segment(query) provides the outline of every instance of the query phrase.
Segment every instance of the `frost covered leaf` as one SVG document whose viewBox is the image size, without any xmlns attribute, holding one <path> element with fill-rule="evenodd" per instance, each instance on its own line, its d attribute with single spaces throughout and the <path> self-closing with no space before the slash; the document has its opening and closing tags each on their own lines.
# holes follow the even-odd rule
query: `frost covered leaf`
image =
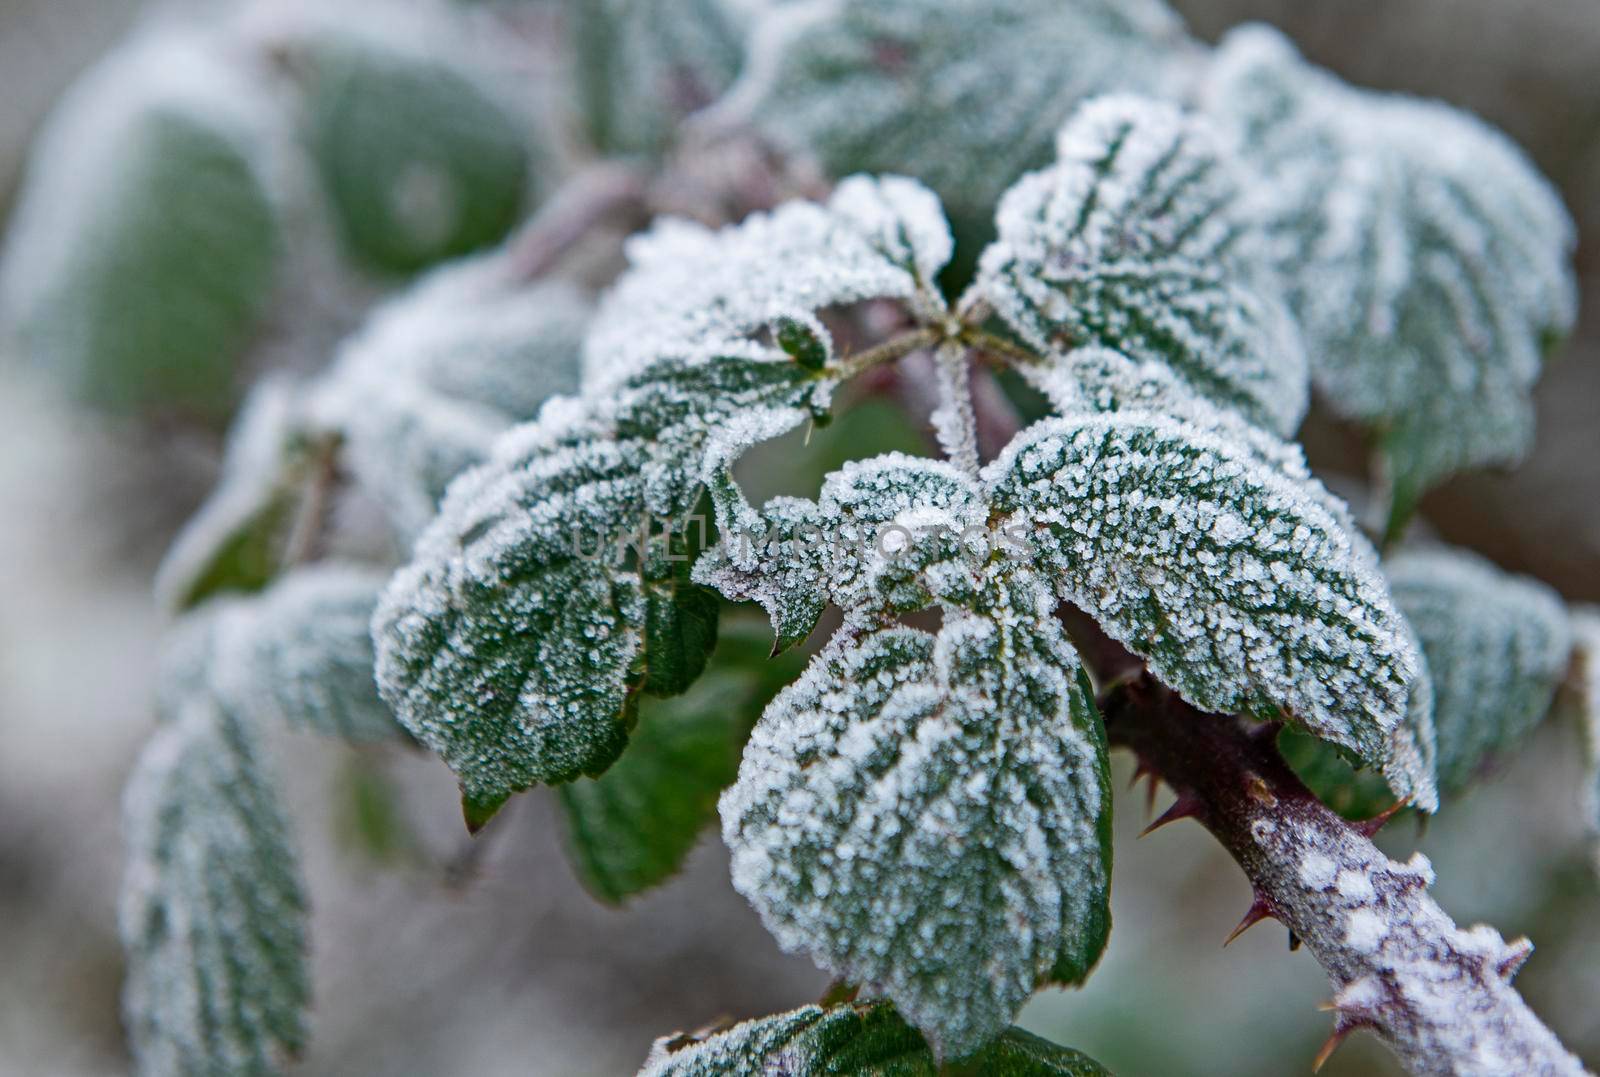
<svg viewBox="0 0 1600 1077">
<path fill-rule="evenodd" d="M 638 1077 L 770 1077 L 775 1074 L 810 1077 L 832 1074 L 893 1074 L 897 1077 L 935 1077 L 941 1070 L 922 1036 L 902 1019 L 892 1006 L 882 1002 L 839 1005 L 828 1009 L 817 1005 L 748 1021 L 709 1035 L 665 1037 L 657 1041 Z M 1012 1027 L 972 1059 L 971 1071 L 991 1077 L 1108 1077 L 1108 1071 L 1086 1056 Z"/>
<path fill-rule="evenodd" d="M 1245 159 L 1263 174 L 1255 189 L 1278 235 L 1277 259 L 1292 280 L 1292 302 L 1306 332 L 1316 384 L 1338 412 L 1370 424 L 1380 439 L 1402 515 L 1426 487 L 1458 469 L 1516 461 L 1531 442 L 1533 416 L 1529 395 L 1546 349 L 1569 329 L 1575 316 L 1576 293 L 1570 260 L 1575 231 L 1557 195 L 1509 139 L 1466 114 L 1437 103 L 1355 90 L 1302 61 L 1291 44 L 1274 30 L 1253 26 L 1231 33 L 1219 50 L 1205 93 L 1207 110 L 1236 136 Z"/>
<path fill-rule="evenodd" d="M 952 253 L 952 240 L 936 196 L 916 182 L 897 177 L 851 177 L 841 182 L 825 205 L 796 201 L 747 218 L 737 226 L 716 231 L 675 217 L 658 221 L 650 231 L 628 241 L 629 269 L 597 311 L 585 354 L 585 391 L 607 391 L 665 353 L 694 357 L 767 355 L 797 363 L 778 338 L 802 328 L 813 342 L 802 365 L 812 369 L 835 358 L 832 338 L 816 317 L 822 311 L 871 299 L 898 299 L 925 316 L 937 315 L 944 308 L 933 281 Z"/>
<path fill-rule="evenodd" d="M 450 479 L 486 458 L 497 435 L 516 423 L 532 419 L 549 395 L 576 390 L 583 337 L 590 313 L 587 300 L 572 287 L 556 283 L 529 285 L 517 281 L 503 258 L 493 255 L 441 268 L 380 309 L 357 336 L 344 346 L 316 405 L 323 423 L 342 432 L 345 442 L 342 460 L 360 487 L 380 502 L 407 544 L 433 517 Z"/>
<path fill-rule="evenodd" d="M 736 777 L 741 748 L 757 713 L 757 678 L 751 673 L 728 672 L 708 675 L 678 698 L 645 702 L 625 754 L 602 775 L 561 786 L 558 793 L 565 813 L 568 851 L 587 888 L 605 901 L 617 902 L 661 882 L 675 873 L 715 814 L 717 797 Z"/>
<path fill-rule="evenodd" d="M 783 358 L 662 359 L 589 403 L 560 397 L 547 404 L 539 420 L 504 434 L 492 460 L 453 483 L 438 518 L 420 538 L 413 562 L 394 577 L 374 619 L 380 689 L 407 729 L 440 754 L 460 778 L 470 823 L 481 824 L 514 791 L 603 772 L 626 744 L 636 691 L 678 691 L 695 676 L 714 636 L 714 603 L 684 578 L 690 554 L 657 530 L 639 552 L 638 530 L 652 521 L 679 534 L 703 489 L 703 477 L 755 442 L 785 432 L 825 405 L 832 380 Z"/>
<path fill-rule="evenodd" d="M 712 488 L 718 511 L 719 544 L 696 564 L 695 577 L 734 601 L 757 600 L 771 615 L 780 651 L 807 637 L 830 599 L 857 623 L 872 623 L 877 616 L 926 608 L 936 599 L 968 598 L 979 586 L 978 568 L 991 549 L 983 491 L 970 477 L 946 462 L 891 453 L 848 463 L 827 478 L 816 502 L 795 498 L 775 498 L 758 511 L 750 509 L 730 480 L 717 481 Z M 937 587 L 930 587 L 929 572 L 937 575 Z"/>
<path fill-rule="evenodd" d="M 350 251 L 377 268 L 406 273 L 491 245 L 503 238 L 526 208 L 525 201 L 542 186 L 527 124 L 470 75 L 440 58 L 349 33 L 329 32 L 299 44 L 305 76 L 306 137 L 314 164 Z"/>
<path fill-rule="evenodd" d="M 305 486 L 330 446 L 307 413 L 300 389 L 287 381 L 270 378 L 259 383 L 245 403 L 229 437 L 218 484 L 203 506 L 179 533 L 157 572 L 155 590 L 166 607 L 181 612 L 218 593 L 260 590 L 280 571 L 288 539 L 300 510 Z"/>
<path fill-rule="evenodd" d="M 215 648 L 207 676 L 230 710 L 258 724 L 271 720 L 354 741 L 394 740 L 404 734 L 379 696 L 373 676 L 374 653 L 370 629 L 372 613 L 388 574 L 360 566 L 322 563 L 293 570 L 258 597 L 226 606 L 216 613 Z"/>
<path fill-rule="evenodd" d="M 1566 611 L 1554 591 L 1532 579 L 1508 575 L 1475 555 L 1459 550 L 1440 548 L 1400 552 L 1384 563 L 1395 601 L 1414 628 L 1424 651 L 1433 689 L 1440 790 L 1454 793 L 1472 781 L 1492 759 L 1516 747 L 1548 712 L 1572 651 L 1572 636 Z"/>
<path fill-rule="evenodd" d="M 1043 594 L 1032 594 L 1030 608 L 998 608 L 989 616 L 950 611 L 938 636 L 905 628 L 839 635 L 767 709 L 747 745 L 738 781 L 721 800 L 724 837 L 733 854 L 733 879 L 786 951 L 804 950 L 831 973 L 890 999 L 944 1058 L 967 1058 L 1001 1032 L 1039 983 L 1082 981 L 1103 948 L 1109 926 L 1109 800 L 1103 735 L 1072 651 L 1058 631 Z"/>
<path fill-rule="evenodd" d="M 606 153 L 658 153 L 668 145 L 679 120 L 714 101 L 733 81 L 743 63 L 747 15 L 737 0 L 566 0 L 575 54 L 574 70 L 588 130 L 595 147 Z"/>
<path fill-rule="evenodd" d="M 1028 531 L 1062 597 L 1089 613 L 1106 632 L 1146 659 L 1151 672 L 1200 709 L 1276 718 L 1280 714 L 1373 764 L 1388 758 L 1392 733 L 1404 718 L 1417 658 L 1364 540 L 1352 536 L 1315 479 L 1284 474 L 1237 439 L 1151 412 L 1120 411 L 1047 420 L 1024 430 L 984 472 L 998 514 Z"/>
<path fill-rule="evenodd" d="M 783 147 L 812 154 L 833 177 L 856 172 L 894 172 L 919 177 L 941 195 L 964 237 L 981 244 L 998 197 L 1022 172 L 1048 161 L 1052 136 L 1081 98 L 1110 90 L 1157 92 L 1169 80 L 1171 65 L 1190 47 L 1179 18 L 1157 0 L 814 0 L 777 7 L 760 22 L 746 71 L 723 107 L 730 115 L 750 121 Z"/>
<path fill-rule="evenodd" d="M 1056 165 L 1025 177 L 1000 202 L 998 241 L 983 253 L 977 287 L 1009 325 L 1046 357 L 1089 344 L 1115 347 L 1136 361 L 1160 360 L 1171 367 L 1191 390 L 1287 437 L 1297 426 L 1306 406 L 1308 375 L 1298 337 L 1281 297 L 1281 284 L 1243 195 L 1246 186 L 1227 163 L 1225 150 L 1207 124 L 1168 105 L 1131 97 L 1110 97 L 1086 103 L 1060 133 Z"/>
<path fill-rule="evenodd" d="M 0 285 L 5 324 L 16 333 L 22 354 L 48 370 L 82 400 L 114 409 L 194 409 L 217 413 L 233 402 L 236 363 L 272 291 L 280 237 L 273 199 L 263 178 L 269 109 L 264 92 L 214 55 L 217 45 L 191 34 L 146 34 L 114 53 L 79 81 L 55 111 L 39 139 L 11 228 Z"/>
<path fill-rule="evenodd" d="M 293 851 L 275 793 L 260 769 L 258 745 L 243 724 L 203 693 L 191 696 L 171 712 L 143 753 L 127 789 L 125 813 L 128 861 L 120 909 L 121 932 L 129 962 L 123 1001 L 127 1031 L 139 1074 L 275 1073 L 305 1044 L 309 975 L 305 960 L 305 909 Z"/>
</svg>

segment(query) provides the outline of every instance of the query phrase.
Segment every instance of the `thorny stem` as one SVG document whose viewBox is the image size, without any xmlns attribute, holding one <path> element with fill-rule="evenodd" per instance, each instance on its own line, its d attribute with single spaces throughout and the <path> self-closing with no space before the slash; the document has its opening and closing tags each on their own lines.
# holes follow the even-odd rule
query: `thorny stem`
<svg viewBox="0 0 1600 1077">
<path fill-rule="evenodd" d="M 898 335 L 853 355 L 842 358 L 834 367 L 834 372 L 843 378 L 849 378 L 878 366 L 896 361 L 916 351 L 933 345 L 941 339 L 940 331 L 930 327 L 924 327 Z"/>
<path fill-rule="evenodd" d="M 1420 852 L 1403 864 L 1391 860 L 1369 839 L 1383 819 L 1351 824 L 1323 805 L 1298 779 L 1275 747 L 1277 726 L 1202 713 L 1137 668 L 1137 661 L 1092 629 L 1080 613 L 1068 608 L 1062 615 L 1102 687 L 1100 703 L 1110 744 L 1134 750 L 1141 770 L 1170 784 L 1178 799 L 1156 825 L 1191 816 L 1207 828 L 1242 867 L 1253 886 L 1254 899 L 1234 935 L 1265 918 L 1277 918 L 1313 953 L 1333 982 L 1334 1031 L 1313 1065 L 1317 1068 L 1347 1034 L 1363 1026 L 1381 1035 L 1413 1075 L 1582 1074 L 1584 1069 L 1511 987 L 1511 979 L 1533 948 L 1525 937 L 1508 943 L 1487 924 L 1461 930 L 1426 892 L 1434 873 Z"/>
</svg>

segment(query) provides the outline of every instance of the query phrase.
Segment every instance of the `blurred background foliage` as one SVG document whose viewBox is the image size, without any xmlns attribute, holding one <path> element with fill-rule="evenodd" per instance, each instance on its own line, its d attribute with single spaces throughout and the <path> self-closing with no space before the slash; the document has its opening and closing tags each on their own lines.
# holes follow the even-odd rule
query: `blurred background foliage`
<svg viewBox="0 0 1600 1077">
<path fill-rule="evenodd" d="M 554 797 L 521 797 L 487 843 L 469 847 L 460 831 L 449 775 L 431 759 L 395 750 L 319 750 L 310 739 L 286 734 L 277 743 L 314 898 L 315 1039 L 300 1072 L 311 1074 L 618 1074 L 632 1072 L 656 1034 L 789 1007 L 819 995 L 825 983 L 804 958 L 782 956 L 728 883 L 721 842 L 704 838 L 680 878 L 617 909 L 594 901 L 566 865 Z M 162 551 L 216 476 L 221 432 L 201 424 L 123 423 L 71 409 L 7 358 L 0 366 L 0 959 L 0 1074 L 100 1074 L 124 1069 L 117 1004 L 121 967 L 113 914 L 120 864 L 118 799 L 129 762 L 148 731 L 156 643 L 163 623 L 148 584 Z M 1574 339 L 1538 385 L 1539 447 L 1513 474 L 1459 477 L 1430 496 L 1423 510 L 1440 535 L 1549 582 L 1571 600 L 1600 601 L 1600 79 L 1600 10 L 1593 0 L 1176 0 L 1197 34 L 1207 39 L 1249 17 L 1280 24 L 1314 60 L 1363 85 L 1442 97 L 1507 130 L 1562 190 L 1579 224 L 1583 317 Z M 1114 931 L 1107 959 L 1082 992 L 1044 992 L 1023 1015 L 1023 1026 L 1089 1052 L 1123 1075 L 1281 1075 L 1287 1060 L 1310 1059 L 1328 1030 L 1323 973 L 1270 922 L 1219 948 L 1250 897 L 1242 873 L 1193 825 L 1176 826 L 1134 842 L 1145 812 L 1142 789 L 1118 801 Z M 1517 761 L 1422 830 L 1407 819 L 1380 839 L 1395 855 L 1419 846 L 1439 869 L 1438 898 L 1457 919 L 1530 935 L 1539 947 L 1517 981 L 1535 1008 L 1592 1065 L 1600 1057 L 1600 892 L 1582 842 L 1577 731 L 1549 722 Z M 491 139 L 485 210 L 452 233 L 365 215 L 408 211 L 351 190 L 372 163 L 359 151 L 361 124 L 407 122 L 342 111 L 339 88 L 359 79 L 411 79 L 336 49 L 300 70 L 320 87 L 311 127 L 333 203 L 346 203 L 340 239 L 380 278 L 491 238 L 522 211 L 527 163 L 498 118 L 438 137 Z M 0 0 L 0 213 L 15 199 L 29 143 L 52 101 L 144 13 L 138 0 Z M 817 468 L 915 440 L 883 410 L 839 423 L 817 447 Z M 1358 470 L 1359 443 L 1349 430 L 1315 413 L 1303 434 L 1316 463 L 1332 472 Z M 1323 1071 L 1351 1075 L 1394 1071 L 1377 1041 L 1355 1036 Z M 308 295 L 308 340 L 333 340 L 349 326 Z M 287 339 L 277 349 L 309 366 L 327 353 Z M 523 14 L 530 37 L 552 13 L 532 2 Z M 606 136 L 625 143 L 652 136 L 618 127 Z M 420 182 L 411 210 L 427 210 L 428 186 Z"/>
</svg>

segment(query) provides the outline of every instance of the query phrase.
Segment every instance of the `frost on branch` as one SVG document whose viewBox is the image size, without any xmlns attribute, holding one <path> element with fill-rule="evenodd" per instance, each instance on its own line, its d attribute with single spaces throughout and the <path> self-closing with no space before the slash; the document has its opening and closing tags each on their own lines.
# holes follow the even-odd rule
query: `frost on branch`
<svg viewBox="0 0 1600 1077">
<path fill-rule="evenodd" d="M 370 626 L 373 609 L 388 574 L 358 566 L 322 563 L 293 570 L 258 597 L 225 604 L 212 614 L 214 641 L 205 676 L 229 709 L 259 726 L 271 720 L 352 741 L 386 741 L 404 735 L 378 695 L 372 674 L 374 657 Z"/>
<path fill-rule="evenodd" d="M 975 481 L 948 463 L 893 453 L 847 464 L 827 478 L 816 502 L 798 498 L 775 498 L 758 511 L 751 509 L 728 478 L 713 483 L 720 542 L 695 566 L 695 577 L 735 601 L 756 600 L 769 612 L 781 650 L 807 637 L 831 599 L 854 624 L 873 625 L 884 615 L 927 608 L 936 597 L 949 600 L 972 594 L 978 586 L 976 571 L 990 551 L 986 503 Z M 938 572 L 937 594 L 929 588 L 928 569 Z"/>
<path fill-rule="evenodd" d="M 944 307 L 932 282 L 951 255 L 953 241 L 936 196 L 918 183 L 904 178 L 859 176 L 841 181 L 826 205 L 794 201 L 719 231 L 670 217 L 627 243 L 630 267 L 597 311 L 585 355 L 585 392 L 607 391 L 663 355 L 705 360 L 717 356 L 784 356 L 771 342 L 781 325 L 791 321 L 810 330 L 822 347 L 825 361 L 835 358 L 831 336 L 816 320 L 820 312 L 870 299 L 901 300 L 923 315 L 937 314 Z"/>
<path fill-rule="evenodd" d="M 1130 97 L 1099 98 L 1083 106 L 1060 133 L 1056 165 L 1023 178 L 999 203 L 999 238 L 982 256 L 978 287 L 1006 322 L 1045 357 L 1084 345 L 1113 346 L 1136 361 L 1161 361 L 1172 368 L 1190 390 L 1284 436 L 1292 434 L 1305 410 L 1308 387 L 1306 360 L 1257 222 L 1251 216 L 1243 178 L 1235 174 L 1218 139 L 1206 123 L 1167 105 Z"/>
<path fill-rule="evenodd" d="M 191 692 L 165 714 L 166 719 L 141 756 L 125 795 L 125 823 L 128 860 L 120 908 L 121 932 L 128 960 L 123 1013 L 139 1074 L 274 1073 L 305 1044 L 309 977 L 305 962 L 305 908 L 289 837 L 274 791 L 260 769 L 258 744 L 244 724 L 204 692 Z"/>
<path fill-rule="evenodd" d="M 879 1002 L 807 1007 L 785 1013 L 749 1020 L 717 1033 L 664 1037 L 656 1041 L 638 1077 L 770 1077 L 777 1074 L 893 1073 L 897 1077 L 937 1077 L 939 1066 L 920 1033 L 907 1025 L 891 1005 Z M 1108 1071 L 1080 1052 L 1055 1045 L 1013 1026 L 972 1060 L 971 1071 L 991 1077 L 1107 1077 Z"/>
<path fill-rule="evenodd" d="M 570 21 L 579 98 L 594 146 L 609 154 L 656 153 L 668 146 L 680 119 L 711 103 L 732 83 L 743 62 L 747 15 L 736 0 L 564 0 L 565 15 Z"/>
<path fill-rule="evenodd" d="M 962 231 L 983 234 L 999 194 L 1022 172 L 1048 161 L 1052 135 L 1078 101 L 1109 89 L 1156 92 L 1170 80 L 1172 68 L 1191 48 L 1180 19 L 1158 0 L 813 0 L 778 7 L 760 23 L 749 65 L 722 108 L 732 117 L 751 120 L 778 144 L 813 155 L 835 177 L 857 171 L 902 173 L 922 178 L 945 200 Z"/>
<path fill-rule="evenodd" d="M 1206 109 L 1236 138 L 1240 152 L 1263 176 L 1252 188 L 1277 235 L 1277 260 L 1291 280 L 1292 301 L 1307 335 L 1315 381 L 1335 410 L 1370 424 L 1380 439 L 1402 513 L 1423 489 L 1457 469 L 1516 461 L 1531 441 L 1533 417 L 1529 395 L 1546 349 L 1569 329 L 1575 317 L 1576 291 L 1569 262 L 1575 231 L 1556 194 L 1508 139 L 1475 119 L 1441 104 L 1355 90 L 1301 61 L 1291 44 L 1274 30 L 1254 26 L 1231 33 L 1219 51 L 1204 94 Z"/>
<path fill-rule="evenodd" d="M 413 561 L 392 580 L 374 618 L 379 687 L 405 727 L 444 758 L 461 781 L 469 823 L 479 825 L 512 793 L 536 783 L 560 782 L 605 770 L 625 746 L 636 691 L 673 695 L 695 678 L 715 637 L 716 600 L 690 582 L 681 531 L 702 489 L 703 476 L 757 441 L 783 433 L 825 407 L 831 380 L 784 358 L 663 359 L 590 403 L 559 397 L 547 404 L 539 420 L 504 434 L 492 460 L 452 483 L 439 516 L 418 541 Z"/>
<path fill-rule="evenodd" d="M 1081 982 L 1101 952 L 1109 926 L 1109 798 L 1103 735 L 1075 657 L 1055 623 L 1043 588 L 1023 588 L 982 615 L 950 610 L 938 635 L 906 628 L 840 634 L 767 709 L 747 745 L 738 781 L 720 803 L 725 839 L 733 853 L 733 880 L 786 950 L 804 950 L 833 974 L 891 1000 L 943 1058 L 966 1058 L 999 1034 L 1041 982 Z"/>
<path fill-rule="evenodd" d="M 1439 784 L 1444 792 L 1455 792 L 1473 780 L 1487 763 L 1519 744 L 1549 711 L 1573 646 L 1567 611 L 1552 590 L 1534 580 L 1505 574 L 1483 559 L 1465 551 L 1439 548 L 1402 551 L 1384 563 L 1395 601 L 1415 629 L 1425 653 L 1434 692 Z"/>
<path fill-rule="evenodd" d="M 1364 541 L 1354 538 L 1313 481 L 1284 475 L 1233 439 L 1151 412 L 1123 411 L 1043 421 L 1027 429 L 983 472 L 997 510 L 1038 545 L 1062 598 L 1085 610 L 1112 636 L 1146 659 L 1152 673 L 1203 710 L 1286 718 L 1376 764 L 1388 759 L 1392 734 L 1404 717 L 1417 666 L 1415 652 Z"/>
<path fill-rule="evenodd" d="M 304 483 L 314 468 L 321 438 L 308 412 L 301 388 L 285 379 L 269 378 L 256 385 L 229 434 L 219 482 L 204 504 L 178 534 L 156 573 L 155 589 L 163 604 L 174 610 L 186 610 L 219 591 L 259 591 L 278 571 L 300 506 Z"/>
<path fill-rule="evenodd" d="M 438 269 L 407 293 L 385 305 L 343 349 L 316 401 L 323 423 L 342 432 L 345 442 L 342 459 L 359 485 L 380 502 L 407 543 L 432 519 L 449 480 L 487 457 L 497 435 L 517 422 L 531 420 L 548 396 L 577 389 L 580 351 L 590 311 L 580 292 L 559 283 L 529 285 L 516 281 L 503 255 L 495 255 Z"/>
</svg>

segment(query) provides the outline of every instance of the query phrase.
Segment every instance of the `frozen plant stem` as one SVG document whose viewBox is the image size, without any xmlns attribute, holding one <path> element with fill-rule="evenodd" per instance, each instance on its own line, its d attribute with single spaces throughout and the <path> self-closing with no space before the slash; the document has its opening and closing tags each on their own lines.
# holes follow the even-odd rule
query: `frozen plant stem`
<svg viewBox="0 0 1600 1077">
<path fill-rule="evenodd" d="M 610 162 L 586 168 L 567 181 L 509 242 L 512 263 L 518 279 L 533 280 L 548 272 L 569 250 L 600 224 L 613 220 L 628 231 L 648 220 L 648 185 L 646 177 L 634 167 Z"/>
<path fill-rule="evenodd" d="M 1179 799 L 1166 818 L 1193 817 L 1209 830 L 1246 871 L 1256 897 L 1241 927 L 1268 916 L 1278 919 L 1311 951 L 1333 981 L 1334 1030 L 1316 1065 L 1354 1029 L 1369 1027 L 1386 1041 L 1411 1073 L 1421 1075 L 1582 1074 L 1585 1070 L 1520 998 L 1510 981 L 1533 947 L 1524 937 L 1508 943 L 1487 924 L 1461 930 L 1426 892 L 1434 873 L 1420 852 L 1403 864 L 1390 860 L 1369 838 L 1371 827 L 1347 822 L 1323 805 L 1296 777 L 1275 748 L 1276 728 L 1199 712 L 1146 674 L 1112 684 L 1100 699 L 1110 743 L 1134 750 L 1142 768 L 1170 784 Z"/>
<path fill-rule="evenodd" d="M 929 416 L 941 449 L 949 461 L 966 473 L 975 476 L 980 468 L 977 440 L 977 424 L 975 416 L 967 349 L 957 341 L 951 340 L 942 344 L 936 353 L 935 366 L 940 402 Z"/>
</svg>

